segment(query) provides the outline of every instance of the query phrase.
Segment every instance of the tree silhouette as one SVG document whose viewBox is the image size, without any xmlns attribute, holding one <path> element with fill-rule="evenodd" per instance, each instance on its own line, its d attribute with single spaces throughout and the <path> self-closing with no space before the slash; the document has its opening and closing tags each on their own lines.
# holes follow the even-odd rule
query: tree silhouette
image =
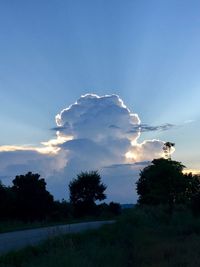
<svg viewBox="0 0 200 267">
<path fill-rule="evenodd" d="M 96 212 L 96 206 L 95 201 L 99 200 L 99 201 L 103 200 L 107 197 L 104 193 L 106 186 L 102 183 L 101 182 L 101 178 L 98 172 L 96 171 L 93 171 L 89 172 L 83 172 L 78 175 L 77 178 L 70 182 L 69 186 L 70 194 L 70 201 L 74 207 L 75 215 L 78 216 L 93 214 Z"/>
<path fill-rule="evenodd" d="M 136 189 L 139 196 L 138 203 L 143 204 L 155 205 L 160 204 L 167 204 L 172 211 L 175 204 L 182 203 L 186 203 L 189 198 L 188 192 L 189 184 L 190 180 L 182 172 L 184 166 L 179 162 L 168 159 L 153 159 L 152 164 L 146 167 L 141 171 L 139 179 L 136 184 L 137 185 Z"/>
<path fill-rule="evenodd" d="M 0 218 L 3 219 L 6 217 L 6 208 L 9 208 L 5 206 L 7 206 L 7 192 L 6 188 L 1 182 L 0 180 Z"/>
<path fill-rule="evenodd" d="M 7 187 L 0 182 L 0 220 L 11 219 L 15 217 L 16 211 L 16 196 L 11 187 Z"/>
<path fill-rule="evenodd" d="M 16 195 L 16 208 L 18 219 L 29 220 L 44 219 L 50 213 L 53 203 L 53 197 L 46 189 L 46 183 L 44 179 L 40 178 L 40 174 L 34 174 L 30 172 L 24 175 L 15 176 L 17 177 L 13 181 L 13 188 L 12 186 L 13 191 Z"/>
</svg>

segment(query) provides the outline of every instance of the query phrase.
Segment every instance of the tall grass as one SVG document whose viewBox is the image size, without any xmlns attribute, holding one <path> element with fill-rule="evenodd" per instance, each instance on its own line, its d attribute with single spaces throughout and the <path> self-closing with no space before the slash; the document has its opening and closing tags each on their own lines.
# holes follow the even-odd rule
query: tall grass
<svg viewBox="0 0 200 267">
<path fill-rule="evenodd" d="M 189 211 L 181 208 L 176 210 L 170 218 L 162 207 L 156 208 L 151 208 L 135 208 L 124 213 L 115 224 L 105 226 L 100 229 L 77 234 L 66 235 L 49 240 L 37 247 L 30 247 L 16 253 L 12 253 L 0 258 L 0 266 L 5 267 L 62 267 L 66 266 L 73 267 L 124 267 L 128 266 L 145 267 L 196 267 L 200 266 L 200 219 L 193 217 Z"/>
</svg>

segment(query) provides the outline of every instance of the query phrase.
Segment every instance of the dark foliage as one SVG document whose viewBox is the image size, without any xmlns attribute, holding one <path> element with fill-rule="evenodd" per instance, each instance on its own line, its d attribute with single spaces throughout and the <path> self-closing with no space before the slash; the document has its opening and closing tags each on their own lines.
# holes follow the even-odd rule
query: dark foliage
<svg viewBox="0 0 200 267">
<path fill-rule="evenodd" d="M 113 202 L 108 203 L 110 204 L 103 203 L 98 205 L 98 211 L 100 216 L 104 216 L 107 217 L 111 216 L 112 217 L 113 215 L 116 216 L 121 214 L 122 208 L 121 210 L 121 205 L 119 203 Z"/>
<path fill-rule="evenodd" d="M 191 186 L 191 189 L 193 193 L 191 199 L 191 206 L 190 206 L 194 215 L 196 216 L 200 216 L 200 176 L 198 175 L 191 176 L 193 175 L 191 174 L 187 175 L 191 178 L 193 182 Z"/>
<path fill-rule="evenodd" d="M 10 190 L 6 187 L 0 182 L 0 218 L 3 219 L 7 218 L 8 213 L 12 212 L 11 211 L 11 194 Z"/>
<path fill-rule="evenodd" d="M 103 200 L 107 197 L 104 193 L 106 186 L 102 183 L 101 182 L 101 178 L 97 171 L 92 171 L 90 172 L 83 172 L 77 176 L 77 178 L 70 182 L 69 186 L 70 194 L 70 201 L 73 206 L 74 210 L 74 215 L 77 216 L 89 215 L 93 215 L 97 214 L 98 210 L 95 201 L 99 200 L 99 201 Z"/>
<path fill-rule="evenodd" d="M 189 174 L 184 174 L 184 176 L 186 180 L 187 188 L 186 193 L 186 197 L 189 202 L 193 199 L 194 199 L 195 196 L 200 193 L 200 176 L 198 175 L 194 175 L 191 173 L 187 173 Z M 200 207 L 199 208 L 200 210 Z"/>
<path fill-rule="evenodd" d="M 72 216 L 72 208 L 71 204 L 67 202 L 64 200 L 60 201 L 54 201 L 53 206 L 53 208 L 51 214 L 51 220 L 56 221 L 60 221 L 71 218 Z"/>
<path fill-rule="evenodd" d="M 119 215 L 121 212 L 121 205 L 119 203 L 111 202 L 110 202 L 109 206 L 109 210 L 112 214 L 117 215 Z"/>
<path fill-rule="evenodd" d="M 41 176 L 30 172 L 25 175 L 16 176 L 16 177 L 13 181 L 13 185 L 12 189 L 15 194 L 16 198 L 16 208 L 17 212 L 16 216 L 21 219 L 28 220 L 45 219 L 50 213 L 53 207 L 53 197 L 46 189 L 46 183 L 44 179 L 39 177 Z"/>
<path fill-rule="evenodd" d="M 199 179 L 191 174 L 183 174 L 183 170 L 184 166 L 179 162 L 168 159 L 154 159 L 151 165 L 146 167 L 141 171 L 139 180 L 137 182 L 137 192 L 139 196 L 138 202 L 139 204 L 156 205 L 164 204 L 169 206 L 172 210 L 175 204 L 189 204 L 194 194 L 199 193 L 200 186 Z"/>
</svg>

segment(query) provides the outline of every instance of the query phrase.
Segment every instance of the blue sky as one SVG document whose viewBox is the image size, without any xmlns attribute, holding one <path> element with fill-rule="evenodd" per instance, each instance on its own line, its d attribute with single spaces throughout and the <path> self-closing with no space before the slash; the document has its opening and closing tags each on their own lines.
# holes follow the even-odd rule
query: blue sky
<svg viewBox="0 0 200 267">
<path fill-rule="evenodd" d="M 131 111 L 138 114 L 142 122 L 152 125 L 171 123 L 178 126 L 168 131 L 142 133 L 140 141 L 151 138 L 176 142 L 176 151 L 173 157 L 181 161 L 191 169 L 198 169 L 200 156 L 199 136 L 200 132 L 200 110 L 199 106 L 200 92 L 200 1 L 175 0 L 161 1 L 106 0 L 40 1 L 20 1 L 1 0 L 0 5 L 0 97 L 1 107 L 0 118 L 1 124 L 0 145 L 22 145 L 26 144 L 35 145 L 52 138 L 56 133 L 50 130 L 55 125 L 55 115 L 65 108 L 72 104 L 82 95 L 89 93 L 94 93 L 99 95 L 118 94 Z"/>
</svg>

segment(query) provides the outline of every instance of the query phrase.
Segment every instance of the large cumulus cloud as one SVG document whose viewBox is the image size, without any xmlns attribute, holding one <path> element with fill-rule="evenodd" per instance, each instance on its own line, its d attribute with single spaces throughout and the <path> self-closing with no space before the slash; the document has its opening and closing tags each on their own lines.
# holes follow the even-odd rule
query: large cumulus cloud
<svg viewBox="0 0 200 267">
<path fill-rule="evenodd" d="M 27 147 L 12 149 L 8 147 L 0 147 L 0 163 L 2 162 L 0 169 L 1 173 L 11 175 L 20 171 L 24 172 L 28 170 L 34 171 L 38 171 L 46 176 L 48 185 L 51 191 L 59 198 L 67 196 L 66 192 L 67 184 L 75 175 L 81 171 L 92 170 L 96 169 L 100 171 L 106 184 L 108 184 L 108 193 L 110 199 L 114 198 L 115 201 L 130 201 L 136 198 L 133 193 L 134 189 L 134 181 L 137 180 L 139 168 L 145 164 L 138 165 L 136 162 L 141 162 L 162 156 L 163 141 L 155 140 L 147 140 L 141 143 L 138 140 L 142 131 L 144 130 L 144 126 L 140 121 L 138 114 L 131 112 L 117 95 L 112 95 L 100 96 L 92 94 L 88 94 L 83 96 L 70 106 L 62 110 L 56 117 L 56 128 L 56 138 L 42 143 L 41 147 L 29 148 Z M 155 130 L 156 128 L 165 130 L 169 126 L 157 127 L 151 128 Z M 145 124 L 145 128 L 152 129 Z M 7 164 L 3 164 L 5 157 Z M 122 184 L 125 186 L 122 191 Z"/>
<path fill-rule="evenodd" d="M 139 125 L 140 121 L 138 115 L 131 113 L 118 96 L 114 95 L 99 97 L 100 96 L 90 94 L 81 97 L 77 102 L 66 109 L 56 116 L 56 120 L 58 133 L 59 136 L 72 136 L 74 140 L 66 142 L 62 145 L 62 149 L 67 149 L 70 153 L 68 154 L 72 155 L 73 159 L 78 158 L 77 160 L 86 159 L 90 165 L 91 161 L 97 160 L 98 166 L 114 163 L 122 163 L 125 159 L 125 155 L 129 148 L 132 141 L 136 141 L 140 134 L 139 128 L 130 133 L 130 131 L 135 125 Z"/>
<path fill-rule="evenodd" d="M 61 111 L 61 113 L 56 116 L 56 122 L 58 126 L 58 131 L 60 129 L 60 133 L 66 135 L 72 135 L 75 139 L 84 138 L 92 140 L 96 142 L 104 141 L 110 138 L 114 139 L 117 138 L 119 139 L 128 138 L 128 139 L 137 138 L 139 133 L 139 129 L 135 129 L 134 133 L 129 133 L 135 125 L 139 125 L 140 121 L 138 115 L 131 113 L 129 109 L 125 106 L 122 100 L 116 95 L 110 95 L 101 97 L 92 94 L 88 94 L 81 97 L 76 103 L 65 109 Z"/>
<path fill-rule="evenodd" d="M 163 142 L 158 140 L 152 140 L 146 141 L 141 144 L 138 143 L 138 139 L 141 133 L 142 129 L 138 114 L 131 112 L 117 95 L 110 95 L 101 97 L 91 94 L 83 96 L 74 104 L 63 110 L 56 117 L 57 128 L 56 128 L 58 136 L 66 137 L 71 136 L 73 140 L 65 142 L 60 147 L 68 151 L 68 157 L 72 160 L 67 163 L 69 164 L 77 160 L 77 166 L 80 161 L 87 161 L 86 165 L 102 167 L 103 166 L 113 164 L 132 163 L 138 161 L 142 161 L 156 157 L 162 156 L 162 152 Z"/>
</svg>

